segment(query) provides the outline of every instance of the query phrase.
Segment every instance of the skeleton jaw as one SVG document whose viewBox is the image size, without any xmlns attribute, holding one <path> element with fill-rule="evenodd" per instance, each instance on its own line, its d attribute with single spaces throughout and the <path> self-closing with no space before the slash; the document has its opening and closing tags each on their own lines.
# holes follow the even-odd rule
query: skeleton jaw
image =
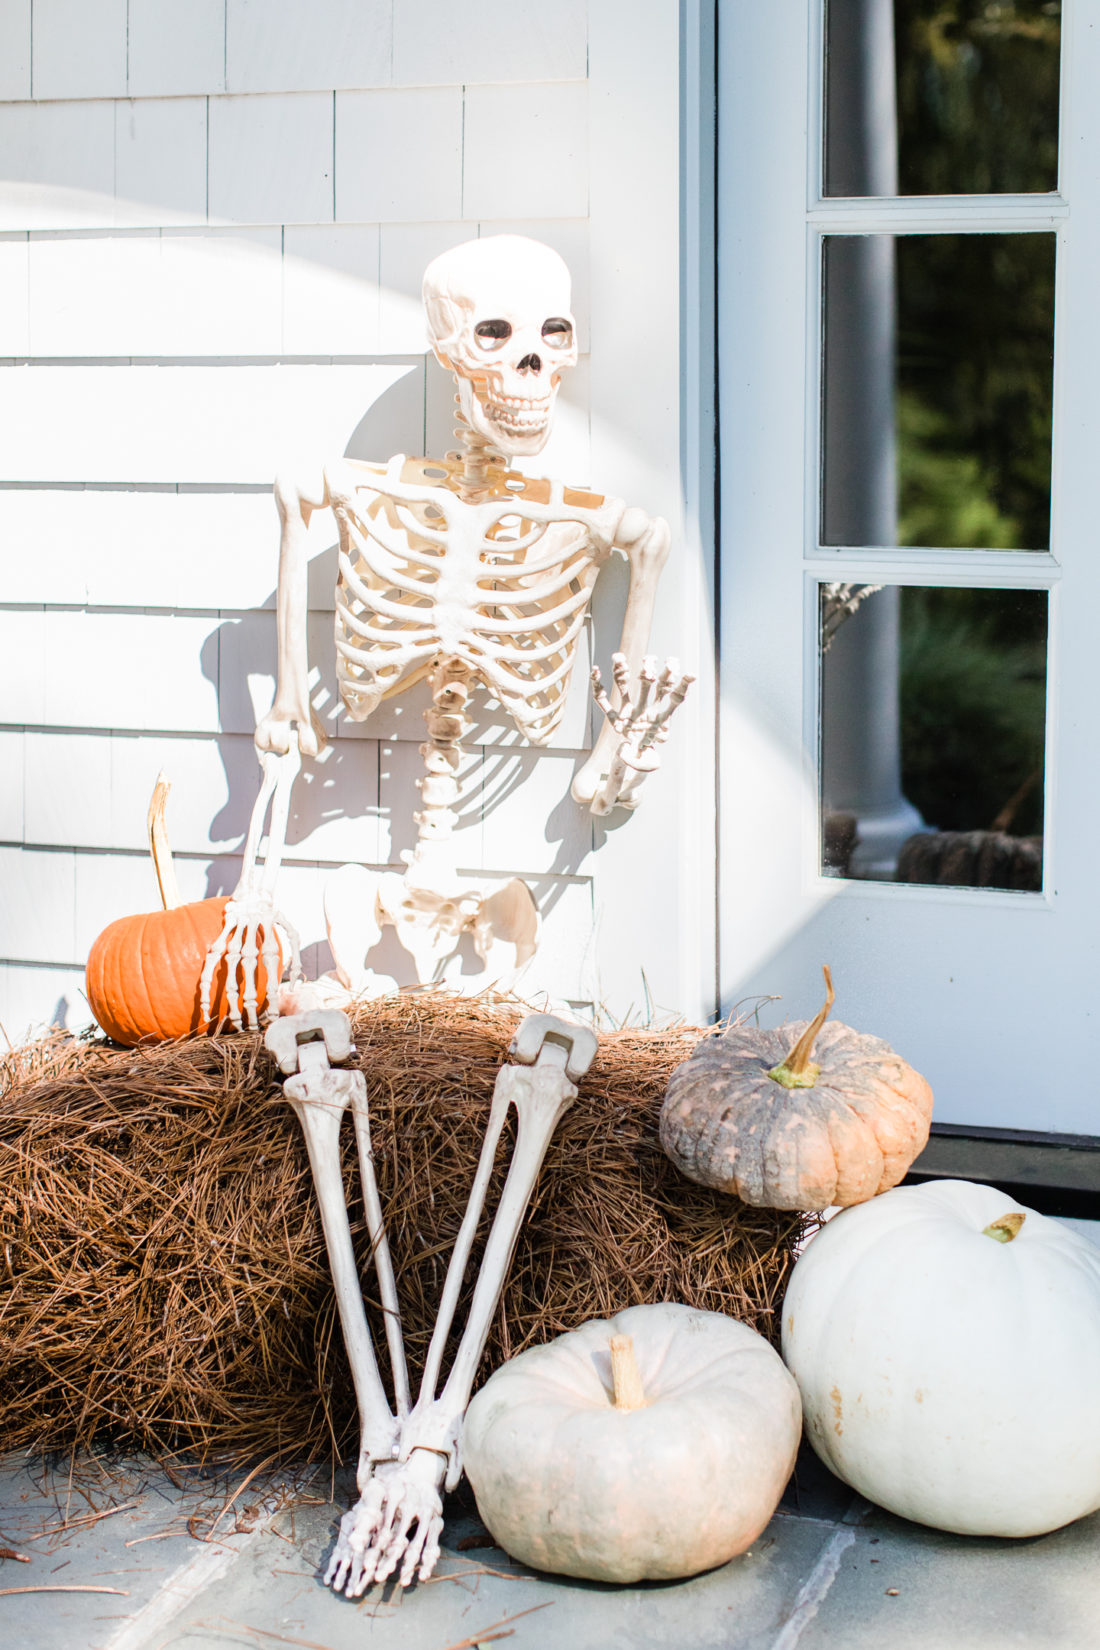
<svg viewBox="0 0 1100 1650">
<path fill-rule="evenodd" d="M 532 456 L 542 451 L 550 435 L 558 385 L 554 380 L 548 390 L 536 395 L 506 394 L 500 381 L 468 378 L 456 370 L 455 375 L 461 412 L 471 427 L 495 448 L 511 456 Z"/>
</svg>

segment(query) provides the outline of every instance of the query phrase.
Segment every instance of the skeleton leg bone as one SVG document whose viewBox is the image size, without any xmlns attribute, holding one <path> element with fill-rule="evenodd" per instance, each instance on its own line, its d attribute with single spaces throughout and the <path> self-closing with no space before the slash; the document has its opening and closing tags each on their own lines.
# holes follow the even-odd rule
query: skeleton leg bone
<svg viewBox="0 0 1100 1650">
<path fill-rule="evenodd" d="M 464 1415 L 491 1323 L 507 1278 L 518 1237 L 540 1169 L 554 1131 L 578 1093 L 574 1082 L 587 1072 L 597 1051 L 597 1038 L 592 1029 L 546 1014 L 526 1017 L 518 1029 L 509 1052 L 524 1064 L 503 1069 L 500 1077 L 517 1112 L 517 1140 L 506 1181 L 490 1232 L 470 1307 L 469 1318 L 438 1405 Z M 462 1466 L 457 1451 L 446 1480 L 448 1489 L 457 1483 Z M 416 1432 L 415 1412 L 410 1418 L 409 1431 Z M 417 1409 L 426 1396 L 422 1390 Z"/>
<path fill-rule="evenodd" d="M 350 1025 L 343 1013 L 329 1010 L 279 1018 L 269 1027 L 264 1040 L 286 1077 L 284 1091 L 302 1126 L 318 1199 L 340 1321 L 351 1368 L 360 1420 L 359 1488 L 366 1493 L 377 1463 L 393 1459 L 399 1451 L 400 1426 L 408 1411 L 408 1385 L 393 1272 L 382 1223 L 380 1203 L 370 1155 L 366 1087 L 361 1071 L 330 1069 L 329 1058 L 344 1059 L 351 1053 Z M 339 1138 L 343 1114 L 350 1104 L 355 1119 L 365 1209 L 386 1320 L 386 1330 L 397 1395 L 397 1416 L 392 1412 L 382 1385 L 358 1279 L 340 1165 Z"/>
<path fill-rule="evenodd" d="M 325 1580 L 352 1598 L 399 1569 L 399 1585 L 429 1577 L 438 1557 L 442 1518 L 442 1489 L 455 1487 L 461 1472 L 461 1426 L 475 1376 L 535 1182 L 555 1127 L 578 1093 L 571 1077 L 584 1074 L 596 1052 L 595 1033 L 546 1015 L 528 1017 L 519 1028 L 510 1051 L 527 1066 L 504 1067 L 498 1075 L 487 1131 L 467 1211 L 452 1255 L 417 1405 L 402 1426 L 398 1460 L 380 1464 L 356 1507 L 345 1515 Z M 491 1227 L 463 1335 L 442 1393 L 436 1397 L 439 1368 L 488 1185 L 497 1146 L 509 1103 L 517 1107 L 517 1139 L 500 1202 Z"/>
<path fill-rule="evenodd" d="M 435 1395 L 446 1343 L 451 1328 L 470 1253 L 483 1210 L 500 1138 L 512 1098 L 507 1076 L 512 1068 L 504 1068 L 495 1083 L 489 1118 L 469 1199 L 449 1263 L 422 1377 L 421 1392 Z"/>
<path fill-rule="evenodd" d="M 359 1073 L 360 1082 L 353 1086 L 351 1100 L 365 1217 L 378 1279 L 388 1349 L 393 1377 L 396 1409 L 399 1422 L 409 1411 L 411 1398 L 401 1327 L 400 1311 L 392 1262 L 385 1230 L 372 1153 L 369 1128 L 369 1114 L 365 1082 Z"/>
</svg>

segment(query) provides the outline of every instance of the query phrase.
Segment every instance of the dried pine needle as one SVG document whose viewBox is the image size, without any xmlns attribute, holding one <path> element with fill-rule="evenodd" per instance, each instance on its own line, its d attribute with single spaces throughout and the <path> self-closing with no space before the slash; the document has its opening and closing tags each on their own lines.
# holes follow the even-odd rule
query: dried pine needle
<svg viewBox="0 0 1100 1650">
<path fill-rule="evenodd" d="M 131 1051 L 59 1034 L 0 1058 L 0 1434 L 9 1448 L 64 1449 L 108 1442 L 155 1452 L 187 1451 L 229 1462 L 341 1457 L 355 1451 L 354 1403 L 303 1142 L 261 1038 L 249 1035 L 190 1040 Z M 702 1035 L 698 1027 L 602 1032 L 596 1061 L 550 1146 L 486 1351 L 480 1376 L 524 1347 L 637 1302 L 675 1300 L 732 1314 L 774 1337 L 777 1307 L 801 1228 L 800 1216 L 753 1208 L 683 1180 L 661 1153 L 655 1124 L 668 1076 Z M 368 1081 L 373 1150 L 399 1292 L 411 1376 L 419 1378 L 447 1263 L 472 1181 L 495 1077 L 524 1006 L 427 994 L 388 998 L 362 1007 L 354 1020 L 358 1059 Z M 369 1316 L 385 1372 L 384 1335 L 357 1184 L 351 1123 L 343 1134 L 345 1177 Z M 495 1208 L 508 1156 L 502 1145 L 487 1210 Z M 472 1281 L 488 1224 L 487 1213 L 467 1277 Z"/>
</svg>

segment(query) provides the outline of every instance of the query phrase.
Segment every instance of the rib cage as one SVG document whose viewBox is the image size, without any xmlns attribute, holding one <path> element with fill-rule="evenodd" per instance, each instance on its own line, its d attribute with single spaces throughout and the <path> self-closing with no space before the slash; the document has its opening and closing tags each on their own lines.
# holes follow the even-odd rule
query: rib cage
<svg viewBox="0 0 1100 1650">
<path fill-rule="evenodd" d="M 623 505 L 609 499 L 590 509 L 568 501 L 562 483 L 536 484 L 547 499 L 532 499 L 523 478 L 499 476 L 513 490 L 471 502 L 427 477 L 447 477 L 451 467 L 398 457 L 364 483 L 329 490 L 340 538 L 335 623 L 337 676 L 342 700 L 353 720 L 365 720 L 383 698 L 399 693 L 426 675 L 439 655 L 461 658 L 499 699 L 523 734 L 535 744 L 546 744 L 561 720 L 580 633 L 599 566 L 608 555 Z M 404 479 L 410 469 L 426 478 L 423 485 Z"/>
</svg>

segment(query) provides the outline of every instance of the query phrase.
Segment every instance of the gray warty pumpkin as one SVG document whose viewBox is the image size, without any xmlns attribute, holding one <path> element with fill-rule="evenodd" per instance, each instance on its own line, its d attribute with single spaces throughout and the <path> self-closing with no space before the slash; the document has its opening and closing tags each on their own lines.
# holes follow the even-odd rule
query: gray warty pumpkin
<svg viewBox="0 0 1100 1650">
<path fill-rule="evenodd" d="M 882 1040 L 826 1019 L 835 999 L 829 970 L 825 967 L 827 1001 L 813 1021 L 771 1032 L 743 1024 L 706 1038 L 672 1074 L 661 1112 L 660 1139 L 667 1156 L 688 1179 L 735 1194 L 749 1205 L 809 1211 L 860 1203 L 898 1184 L 928 1139 L 933 1097 L 929 1084 Z"/>
</svg>

